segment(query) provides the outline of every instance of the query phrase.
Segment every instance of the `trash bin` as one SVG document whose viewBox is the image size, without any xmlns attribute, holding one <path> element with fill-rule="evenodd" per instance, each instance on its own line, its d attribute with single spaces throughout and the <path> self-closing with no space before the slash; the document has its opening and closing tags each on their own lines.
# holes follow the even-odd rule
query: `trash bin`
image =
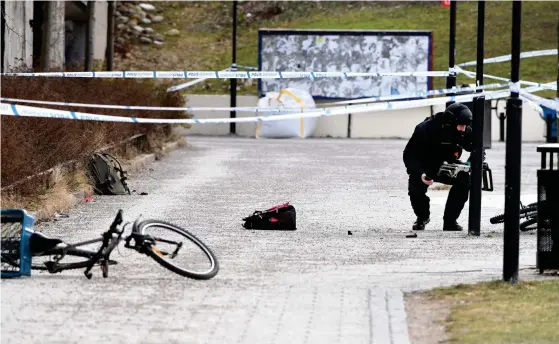
<svg viewBox="0 0 559 344">
<path fill-rule="evenodd" d="M 546 107 L 547 106 L 539 105 L 542 106 L 544 119 L 546 123 L 546 142 L 550 143 L 555 142 L 559 142 L 558 133 L 559 119 L 557 115 L 557 110 Z"/>
<path fill-rule="evenodd" d="M 485 102 L 484 128 L 483 137 L 483 145 L 484 149 L 490 149 L 492 144 L 491 139 L 492 130 L 491 132 L 492 125 L 491 127 L 492 120 L 491 115 L 491 100 L 486 99 Z M 465 105 L 474 113 L 473 105 L 473 101 L 469 102 L 461 102 Z M 476 92 L 474 91 L 465 91 L 456 93 L 456 95 L 460 95 L 473 94 Z M 462 85 L 461 88 L 469 87 L 471 85 Z M 476 87 L 474 85 L 470 87 Z"/>
<path fill-rule="evenodd" d="M 559 143 L 551 143 L 538 146 L 537 151 L 541 153 L 541 168 L 537 172 L 538 195 L 537 216 L 537 247 L 536 268 L 539 269 L 540 274 L 547 269 L 559 270 L 559 162 Z"/>
</svg>

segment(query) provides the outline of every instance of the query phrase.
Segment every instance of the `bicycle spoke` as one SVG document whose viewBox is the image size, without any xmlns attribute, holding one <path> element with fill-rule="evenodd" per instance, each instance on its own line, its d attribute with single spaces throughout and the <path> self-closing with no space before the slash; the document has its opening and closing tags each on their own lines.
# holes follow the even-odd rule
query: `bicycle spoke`
<svg viewBox="0 0 559 344">
<path fill-rule="evenodd" d="M 183 229 L 167 223 L 151 220 L 143 222 L 140 226 L 142 235 L 146 235 L 151 243 L 148 248 L 152 251 L 152 257 L 158 261 L 162 265 L 175 272 L 188 277 L 200 279 L 205 279 L 213 277 L 218 272 L 218 264 L 212 252 L 206 247 L 204 243 L 194 236 Z"/>
</svg>

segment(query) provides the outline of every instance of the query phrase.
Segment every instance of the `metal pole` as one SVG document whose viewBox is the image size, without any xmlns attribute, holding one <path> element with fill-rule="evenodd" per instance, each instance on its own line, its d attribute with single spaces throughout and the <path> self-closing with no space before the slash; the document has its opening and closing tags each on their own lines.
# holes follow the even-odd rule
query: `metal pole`
<svg viewBox="0 0 559 344">
<path fill-rule="evenodd" d="M 348 115 L 347 136 L 347 138 L 351 138 L 351 128 L 352 116 L 350 112 Z M 351 103 L 348 105 L 352 105 Z"/>
<path fill-rule="evenodd" d="M 236 72 L 236 41 L 237 19 L 237 1 L 235 0 L 233 3 L 233 23 L 232 46 L 232 65 L 231 70 Z M 236 107 L 236 92 L 237 84 L 235 78 L 230 78 L 230 107 Z M 230 125 L 230 133 L 235 135 L 236 131 L 236 123 L 232 122 Z M 236 118 L 236 112 L 232 110 L 230 113 L 230 118 Z"/>
<path fill-rule="evenodd" d="M 505 120 L 506 118 L 505 113 L 500 113 L 499 116 L 500 132 L 500 136 L 499 140 L 500 142 L 504 142 L 505 140 Z"/>
<path fill-rule="evenodd" d="M 95 5 L 95 1 L 89 0 L 87 3 L 87 14 L 88 22 L 86 26 L 86 37 L 85 58 L 84 71 L 93 71 L 93 47 L 95 18 L 94 19 Z"/>
<path fill-rule="evenodd" d="M 473 99 L 473 124 L 472 122 L 473 150 L 471 164 L 470 204 L 469 210 L 468 234 L 477 236 L 480 236 L 481 220 L 482 179 L 483 149 L 483 139 L 485 108 L 485 96 L 480 96 Z M 477 44 L 476 81 L 477 86 L 483 85 L 484 37 L 485 1 L 478 1 Z M 476 90 L 477 94 L 483 90 Z"/>
<path fill-rule="evenodd" d="M 505 184 L 505 210 L 504 233 L 503 276 L 504 281 L 516 283 L 518 279 L 519 255 L 519 223 L 520 209 L 521 165 L 521 130 L 522 102 L 519 97 L 520 58 L 521 36 L 521 1 L 514 1 L 513 4 L 511 62 L 511 95 L 507 102 L 507 124 L 506 147 Z"/>
<path fill-rule="evenodd" d="M 450 26 L 449 33 L 450 31 L 449 44 L 449 70 L 453 69 L 455 64 L 455 48 L 456 26 L 456 21 L 457 1 L 453 0 L 450 3 Z M 452 73 L 452 75 L 447 76 L 446 87 L 448 89 L 456 86 L 456 73 Z M 447 107 L 455 101 L 450 101 L 446 103 Z M 447 96 L 451 96 L 455 95 L 455 93 L 448 93 Z"/>
<path fill-rule="evenodd" d="M 114 51 L 114 27 L 115 5 L 115 1 L 109 0 L 108 3 L 107 26 L 106 50 L 106 54 L 105 58 L 106 62 L 106 71 L 113 71 Z"/>
</svg>

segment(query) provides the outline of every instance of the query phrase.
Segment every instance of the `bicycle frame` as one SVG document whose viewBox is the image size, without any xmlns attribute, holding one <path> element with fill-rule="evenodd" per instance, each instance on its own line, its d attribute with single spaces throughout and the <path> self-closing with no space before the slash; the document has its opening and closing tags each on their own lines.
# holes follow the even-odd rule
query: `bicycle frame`
<svg viewBox="0 0 559 344">
<path fill-rule="evenodd" d="M 86 249 L 80 249 L 79 247 L 104 241 L 103 237 L 73 244 L 62 243 L 57 245 L 57 247 L 37 254 L 33 254 L 33 257 L 48 256 L 55 255 L 54 261 L 46 262 L 47 270 L 51 273 L 61 272 L 65 270 L 82 268 L 86 268 L 90 266 L 92 261 L 99 252 L 97 251 Z M 75 263 L 59 263 L 66 255 L 86 258 L 89 260 Z M 108 259 L 109 256 L 112 251 L 121 240 L 113 240 L 102 255 L 102 258 Z M 58 247 L 62 245 L 65 246 Z M 102 251 L 103 246 L 101 248 Z"/>
<path fill-rule="evenodd" d="M 119 211 L 109 230 L 103 233 L 101 238 L 70 244 L 64 242 L 58 243 L 55 247 L 42 252 L 33 254 L 34 257 L 55 255 L 54 260 L 45 262 L 47 269 L 50 273 L 56 273 L 71 269 L 85 268 L 84 274 L 89 280 L 92 276 L 91 270 L 95 264 L 100 263 L 104 277 L 108 277 L 108 264 L 113 265 L 118 263 L 109 259 L 111 253 L 123 239 L 125 242 L 124 248 L 132 249 L 143 254 L 147 254 L 146 246 L 155 244 L 156 239 L 158 241 L 177 245 L 177 249 L 171 254 L 171 258 L 175 256 L 182 246 L 182 243 L 156 238 L 150 235 L 143 235 L 138 232 L 138 225 L 140 221 L 140 216 L 134 223 L 132 229 L 131 234 L 123 238 L 124 230 L 129 223 L 127 223 L 121 228 L 117 228 L 122 222 L 122 210 Z M 86 258 L 87 260 L 75 263 L 58 263 L 67 255 Z M 101 247 L 97 251 L 78 248 L 81 246 L 97 243 L 102 242 Z M 130 244 L 131 240 L 134 240 L 134 245 Z"/>
<path fill-rule="evenodd" d="M 96 265 L 100 266 L 104 278 L 108 277 L 109 265 L 114 265 L 119 263 L 110 259 L 111 252 L 124 240 L 124 247 L 146 255 L 168 270 L 184 277 L 200 280 L 213 278 L 219 270 L 219 265 L 213 252 L 199 239 L 185 229 L 171 223 L 159 220 L 149 219 L 143 220 L 140 215 L 133 223 L 130 235 L 123 235 L 130 222 L 123 223 L 123 213 L 120 209 L 109 229 L 101 234 L 101 237 L 76 243 L 68 243 L 59 238 L 46 235 L 39 231 L 30 230 L 28 241 L 19 241 L 16 234 L 13 241 L 10 236 L 13 231 L 20 229 L 17 224 L 6 229 L 6 235 L 2 234 L 6 238 L 7 248 L 2 253 L 2 264 L 3 272 L 22 265 L 18 259 L 22 260 L 21 251 L 13 250 L 11 244 L 22 246 L 26 250 L 28 270 L 46 270 L 52 273 L 61 272 L 65 270 L 85 268 L 84 274 L 88 279 L 92 278 L 91 268 Z M 166 260 L 175 258 L 183 246 L 184 241 L 193 243 L 209 258 L 210 266 L 207 270 L 194 270 L 177 265 L 173 262 Z M 155 232 L 151 233 L 150 228 L 161 228 L 165 233 L 174 232 L 182 238 L 175 241 L 161 237 Z M 61 262 L 67 256 L 79 257 L 81 261 L 65 263 Z M 33 257 L 48 257 L 43 264 L 31 261 Z M 2 223 L 19 223 L 6 217 L 3 210 L 2 215 Z M 100 243 L 99 249 L 88 249 L 83 246 Z M 171 246 L 156 247 L 160 243 L 170 244 Z"/>
<path fill-rule="evenodd" d="M 45 262 L 47 270 L 51 273 L 61 272 L 65 270 L 81 268 L 86 268 L 84 273 L 89 280 L 92 275 L 90 271 L 95 264 L 101 262 L 104 277 L 108 277 L 108 271 L 109 257 L 113 250 L 121 241 L 126 223 L 120 230 L 118 227 L 122 222 L 122 210 L 119 211 L 109 230 L 103 233 L 101 238 L 89 240 L 73 244 L 69 244 L 64 242 L 58 243 L 55 247 L 42 252 L 34 252 L 34 257 L 55 255 L 54 260 Z M 88 258 L 84 261 L 75 263 L 59 263 L 66 255 Z M 78 247 L 97 243 L 102 242 L 101 247 L 97 251 L 86 249 L 81 249 Z M 139 219 L 134 224 L 133 233 L 126 239 L 127 243 L 133 238 L 138 238 L 138 234 L 134 232 Z M 128 245 L 126 247 L 135 249 L 139 252 L 143 242 L 140 237 L 140 244 L 133 247 Z M 110 261 L 116 265 L 116 261 Z"/>
</svg>

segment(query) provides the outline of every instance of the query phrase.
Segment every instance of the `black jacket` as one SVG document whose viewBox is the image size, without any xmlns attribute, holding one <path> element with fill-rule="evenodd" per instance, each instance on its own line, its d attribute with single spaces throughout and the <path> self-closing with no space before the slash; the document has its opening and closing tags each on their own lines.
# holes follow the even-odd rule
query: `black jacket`
<svg viewBox="0 0 559 344">
<path fill-rule="evenodd" d="M 451 162 L 457 159 L 455 152 L 461 153 L 463 149 L 469 152 L 472 152 L 472 135 L 471 128 L 467 127 L 466 133 L 460 133 L 455 126 L 445 126 L 443 120 L 442 113 L 437 113 L 436 115 L 418 124 L 415 129 L 403 152 L 403 160 L 409 175 L 420 175 L 424 173 L 432 178 L 437 175 L 440 167 L 444 161 Z"/>
</svg>

